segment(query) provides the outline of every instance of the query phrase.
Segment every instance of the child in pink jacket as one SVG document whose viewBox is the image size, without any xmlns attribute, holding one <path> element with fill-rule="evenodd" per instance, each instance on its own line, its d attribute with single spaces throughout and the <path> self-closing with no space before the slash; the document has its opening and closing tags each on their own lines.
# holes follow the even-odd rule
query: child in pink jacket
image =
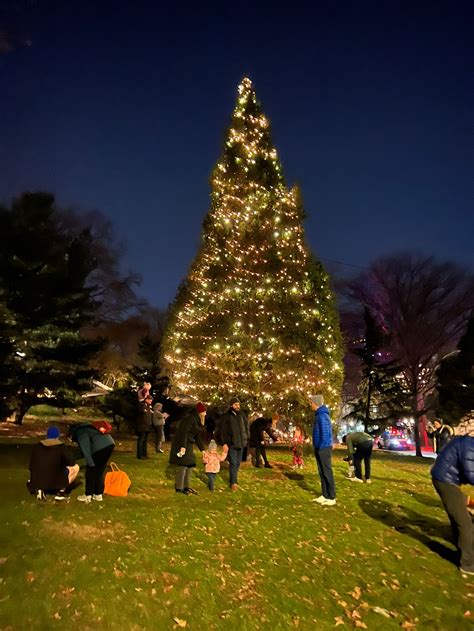
<svg viewBox="0 0 474 631">
<path fill-rule="evenodd" d="M 210 491 L 214 491 L 216 474 L 220 471 L 220 463 L 226 459 L 228 451 L 228 446 L 224 444 L 222 456 L 217 451 L 217 445 L 215 440 L 211 440 L 207 450 L 203 452 L 203 461 L 205 465 L 205 469 L 208 479 L 208 487 Z"/>
</svg>

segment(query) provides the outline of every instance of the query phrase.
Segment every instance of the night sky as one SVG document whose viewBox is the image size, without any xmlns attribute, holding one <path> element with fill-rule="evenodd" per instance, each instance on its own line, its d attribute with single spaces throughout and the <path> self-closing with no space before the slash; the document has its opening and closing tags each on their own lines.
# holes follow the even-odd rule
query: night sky
<svg viewBox="0 0 474 631">
<path fill-rule="evenodd" d="M 54 191 L 60 204 L 85 210 L 98 209 L 113 221 L 118 238 L 126 244 L 124 265 L 143 275 L 142 294 L 156 307 L 170 303 L 198 248 L 202 221 L 209 207 L 209 175 L 221 152 L 223 138 L 234 105 L 237 85 L 243 76 L 250 76 L 272 126 L 272 133 L 288 184 L 300 183 L 308 217 L 305 225 L 309 244 L 330 270 L 335 260 L 362 267 L 378 256 L 413 248 L 474 267 L 473 158 L 473 2 L 291 2 L 279 7 L 248 2 L 216 3 L 167 3 L 163 9 L 141 1 L 92 2 L 25 0 L 0 0 L 0 200 L 7 202 L 22 190 Z M 336 271 L 355 269 L 339 266 Z"/>
</svg>

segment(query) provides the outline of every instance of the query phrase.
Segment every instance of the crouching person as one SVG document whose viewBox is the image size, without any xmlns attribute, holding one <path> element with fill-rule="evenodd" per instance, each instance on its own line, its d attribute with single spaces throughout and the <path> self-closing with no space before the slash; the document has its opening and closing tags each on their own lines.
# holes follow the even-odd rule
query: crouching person
<svg viewBox="0 0 474 631">
<path fill-rule="evenodd" d="M 31 493 L 35 493 L 38 500 L 45 500 L 47 495 L 53 495 L 55 500 L 63 500 L 67 498 L 67 494 L 79 471 L 79 466 L 75 464 L 75 459 L 64 443 L 59 440 L 60 432 L 57 427 L 49 427 L 46 438 L 33 446 L 29 464 L 30 478 L 28 482 L 28 487 Z"/>
<path fill-rule="evenodd" d="M 78 500 L 85 503 L 91 503 L 92 500 L 101 502 L 103 499 L 104 483 L 107 464 L 111 456 L 115 446 L 114 440 L 110 434 L 111 426 L 107 423 L 103 422 L 96 425 L 85 423 L 81 423 L 71 426 L 70 433 L 71 440 L 77 443 L 86 462 L 85 494 L 78 497 Z"/>
</svg>

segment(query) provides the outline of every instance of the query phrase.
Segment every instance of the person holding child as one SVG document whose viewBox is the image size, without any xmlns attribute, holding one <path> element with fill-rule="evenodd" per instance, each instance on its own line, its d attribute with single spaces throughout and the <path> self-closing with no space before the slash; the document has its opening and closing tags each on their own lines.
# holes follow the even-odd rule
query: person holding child
<svg viewBox="0 0 474 631">
<path fill-rule="evenodd" d="M 205 465 L 205 470 L 208 480 L 208 487 L 210 491 L 214 491 L 216 474 L 220 471 L 220 463 L 226 459 L 228 453 L 228 449 L 227 445 L 224 445 L 222 454 L 219 454 L 217 450 L 217 444 L 215 440 L 211 440 L 207 450 L 203 452 L 203 461 Z"/>
</svg>

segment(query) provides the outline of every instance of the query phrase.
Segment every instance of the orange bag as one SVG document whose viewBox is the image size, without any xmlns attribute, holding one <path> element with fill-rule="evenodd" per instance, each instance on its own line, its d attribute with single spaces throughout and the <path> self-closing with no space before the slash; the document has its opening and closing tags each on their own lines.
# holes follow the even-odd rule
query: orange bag
<svg viewBox="0 0 474 631">
<path fill-rule="evenodd" d="M 123 497 L 128 495 L 128 491 L 131 485 L 131 481 L 127 474 L 116 465 L 116 463 L 111 462 L 110 466 L 112 470 L 105 475 L 105 484 L 104 493 L 113 496 Z"/>
</svg>

